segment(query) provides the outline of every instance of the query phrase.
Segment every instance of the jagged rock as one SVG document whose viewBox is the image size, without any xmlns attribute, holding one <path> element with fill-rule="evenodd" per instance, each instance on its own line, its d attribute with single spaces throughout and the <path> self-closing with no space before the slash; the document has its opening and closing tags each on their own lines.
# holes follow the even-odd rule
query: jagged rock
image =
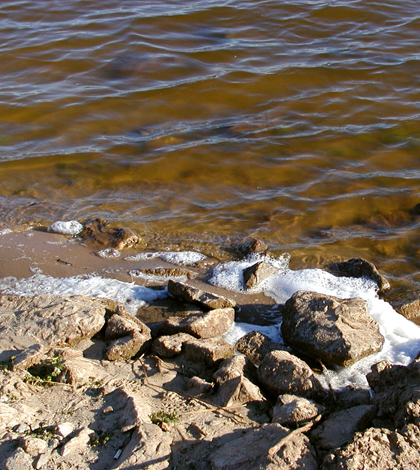
<svg viewBox="0 0 420 470">
<path fill-rule="evenodd" d="M 275 342 L 273 342 L 265 335 L 256 331 L 252 331 L 239 339 L 235 346 L 235 349 L 245 355 L 251 362 L 257 366 L 259 366 L 264 357 L 270 352 L 274 350 L 288 350 L 287 347 Z"/>
<path fill-rule="evenodd" d="M 372 371 L 366 376 L 370 386 L 375 393 L 374 398 L 374 402 L 378 407 L 378 416 L 391 421 L 395 427 L 400 427 L 407 423 L 412 422 L 416 424 L 420 424 L 420 359 L 415 359 L 409 366 L 393 365 L 386 360 L 372 366 Z"/>
<path fill-rule="evenodd" d="M 91 221 L 85 222 L 81 235 L 84 240 L 107 247 L 111 247 L 120 250 L 131 247 L 137 244 L 141 241 L 138 235 L 131 230 L 123 228 L 114 228 L 108 227 L 108 222 L 104 219 L 98 218 Z"/>
<path fill-rule="evenodd" d="M 260 383 L 268 391 L 275 396 L 286 394 L 292 394 L 303 397 L 316 399 L 324 395 L 324 391 L 320 383 L 313 373 L 309 366 L 305 362 L 293 355 L 285 351 L 273 351 L 265 356 L 258 370 L 258 375 Z"/>
<path fill-rule="evenodd" d="M 317 428 L 312 433 L 312 438 L 321 449 L 335 449 L 347 443 L 352 439 L 355 432 L 366 429 L 371 423 L 376 413 L 376 407 L 373 405 L 361 405 L 345 410 L 338 411 L 332 414 Z"/>
<path fill-rule="evenodd" d="M 77 296 L 69 297 L 54 295 L 37 295 L 22 297 L 11 295 L 0 295 L 0 328 L 2 332 L 0 340 L 0 351 L 4 351 L 1 360 L 9 359 L 16 350 L 22 351 L 36 344 L 44 346 L 73 346 L 83 339 L 91 337 L 101 330 L 105 322 L 105 314 L 107 310 L 116 306 L 116 302 L 108 302 L 102 299 L 96 299 L 84 296 Z M 5 357 L 6 352 L 9 356 Z"/>
<path fill-rule="evenodd" d="M 24 451 L 31 456 L 34 457 L 38 456 L 40 454 L 46 453 L 48 449 L 48 443 L 44 439 L 26 436 L 21 438 L 19 442 Z"/>
<path fill-rule="evenodd" d="M 413 298 L 409 299 L 392 301 L 390 302 L 395 310 L 406 318 L 415 323 L 420 325 L 420 298 Z"/>
<path fill-rule="evenodd" d="M 256 380 L 257 372 L 255 366 L 243 355 L 236 355 L 232 357 L 227 359 L 221 363 L 219 368 L 213 375 L 213 379 L 218 386 L 232 379 L 244 376 Z"/>
<path fill-rule="evenodd" d="M 253 288 L 257 286 L 264 280 L 276 273 L 279 270 L 264 261 L 260 261 L 251 266 L 247 268 L 243 271 L 244 283 L 247 289 Z"/>
<path fill-rule="evenodd" d="M 209 367 L 213 367 L 219 364 L 224 360 L 234 355 L 234 348 L 222 338 L 199 339 L 193 338 L 191 339 L 187 339 L 183 344 L 183 351 L 185 352 L 186 358 L 194 362 L 198 362 L 203 363 Z"/>
<path fill-rule="evenodd" d="M 269 456 L 269 450 L 277 444 L 288 435 L 289 431 L 285 428 L 276 424 L 270 424 L 257 428 L 252 428 L 238 433 L 232 436 L 228 443 L 224 445 L 213 453 L 210 458 L 212 466 L 212 470 L 254 470 L 258 469 L 271 470 L 276 470 L 281 468 L 293 470 L 303 469 L 308 470 L 317 470 L 318 466 L 315 459 L 315 453 L 311 445 L 306 436 L 299 434 L 285 441 L 280 450 L 273 456 Z"/>
<path fill-rule="evenodd" d="M 374 264 L 364 259 L 358 258 L 354 258 L 344 262 L 335 263 L 330 266 L 334 273 L 339 276 L 348 277 L 356 277 L 354 278 L 366 277 L 373 280 L 378 285 L 379 291 L 385 291 L 390 289 L 390 284 L 384 276 L 380 274 Z"/>
<path fill-rule="evenodd" d="M 128 360 L 133 357 L 141 351 L 143 347 L 147 347 L 148 342 L 151 338 L 150 332 L 148 336 L 147 336 L 137 331 L 133 331 L 130 335 L 119 338 L 112 342 L 106 351 L 105 354 L 106 359 L 110 361 L 124 360 Z"/>
<path fill-rule="evenodd" d="M 23 450 L 21 448 L 17 448 L 7 459 L 4 463 L 5 470 L 33 470 L 32 460 L 33 461 L 32 457 Z"/>
<path fill-rule="evenodd" d="M 379 326 L 376 321 L 372 319 L 367 310 L 367 302 L 361 299 L 340 299 L 335 297 L 313 292 L 299 291 L 292 296 L 286 303 L 283 313 L 282 333 L 286 342 L 304 352 L 319 358 L 326 363 L 347 366 L 369 355 L 381 350 L 384 340 L 379 331 Z"/>
<path fill-rule="evenodd" d="M 186 386 L 187 394 L 193 396 L 198 396 L 207 393 L 211 391 L 214 385 L 201 378 L 196 376 L 194 376 L 187 382 Z"/>
<path fill-rule="evenodd" d="M 277 402 L 272 411 L 272 422 L 287 426 L 300 426 L 311 420 L 315 419 L 318 415 L 323 413 L 325 409 L 322 405 L 319 405 L 313 401 L 293 395 L 281 395 L 277 398 Z"/>
<path fill-rule="evenodd" d="M 260 253 L 265 252 L 268 250 L 268 246 L 262 241 L 257 239 L 252 239 L 250 240 L 245 242 L 237 246 L 236 249 L 237 251 L 246 256 L 252 253 Z"/>
<path fill-rule="evenodd" d="M 267 401 L 262 394 L 259 388 L 244 376 L 238 376 L 226 381 L 224 381 L 217 391 L 216 400 L 219 405 L 224 407 L 239 404 L 254 402 L 258 402 L 263 403 Z"/>
<path fill-rule="evenodd" d="M 115 467 L 115 470 L 129 470 L 137 468 L 146 468 L 149 470 L 165 470 L 169 468 L 169 460 L 171 453 L 171 448 L 172 438 L 170 434 L 161 430 L 157 425 L 151 424 L 146 424 L 138 427 L 134 432 L 129 443 L 125 448 L 118 460 L 118 466 Z"/>
<path fill-rule="evenodd" d="M 66 437 L 70 435 L 74 430 L 74 424 L 69 422 L 65 422 L 58 425 L 57 426 L 57 434 L 63 437 Z"/>
<path fill-rule="evenodd" d="M 204 291 L 200 289 L 177 281 L 169 280 L 168 285 L 168 290 L 169 294 L 178 299 L 183 301 L 196 303 L 205 309 L 214 309 L 233 308 L 236 306 L 236 302 L 228 298 Z"/>
<path fill-rule="evenodd" d="M 61 449 L 61 455 L 64 457 L 74 453 L 83 453 L 87 449 L 91 434 L 93 434 L 92 430 L 87 428 L 83 428 L 77 432 L 77 434 L 64 444 Z"/>
<path fill-rule="evenodd" d="M 170 358 L 175 356 L 181 354 L 183 343 L 194 338 L 192 336 L 185 333 L 180 333 L 174 335 L 162 336 L 158 338 L 153 342 L 152 349 L 153 352 L 160 357 L 165 358 Z"/>
<path fill-rule="evenodd" d="M 352 442 L 342 449 L 338 449 L 326 456 L 322 466 L 322 470 L 415 470 L 419 469 L 420 441 L 420 429 L 417 425 L 410 424 L 401 431 L 392 431 L 387 429 L 375 428 L 371 428 L 362 433 L 357 433 Z"/>
<path fill-rule="evenodd" d="M 159 330 L 159 334 L 169 335 L 184 332 L 198 338 L 211 338 L 220 336 L 228 330 L 233 324 L 235 317 L 235 310 L 232 308 L 224 308 L 220 309 L 215 309 L 205 313 L 199 313 L 181 317 L 175 316 L 169 318 L 160 325 Z"/>
</svg>

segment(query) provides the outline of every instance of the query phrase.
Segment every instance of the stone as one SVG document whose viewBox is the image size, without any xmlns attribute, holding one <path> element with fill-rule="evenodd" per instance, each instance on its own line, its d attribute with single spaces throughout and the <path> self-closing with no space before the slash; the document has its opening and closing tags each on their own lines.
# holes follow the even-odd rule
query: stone
<svg viewBox="0 0 420 470">
<path fill-rule="evenodd" d="M 234 355 L 234 348 L 222 338 L 199 339 L 193 338 L 191 339 L 187 339 L 183 344 L 182 348 L 187 359 L 192 361 L 202 363 L 210 367 L 214 367 L 220 364 L 224 360 Z"/>
<path fill-rule="evenodd" d="M 17 448 L 7 459 L 4 463 L 4 470 L 33 470 L 32 460 L 33 461 L 31 456 L 25 452 L 21 448 Z"/>
<path fill-rule="evenodd" d="M 95 377 L 95 380 L 100 380 L 105 378 L 106 372 L 102 366 L 96 361 L 84 358 L 85 357 L 72 357 L 74 358 L 65 359 L 63 363 L 63 373 L 58 378 L 59 382 L 66 383 L 76 386 L 88 384 L 91 377 Z"/>
<path fill-rule="evenodd" d="M 420 298 L 413 298 L 397 301 L 392 301 L 390 302 L 395 310 L 406 318 L 415 323 L 420 325 Z"/>
<path fill-rule="evenodd" d="M 374 281 L 378 286 L 379 291 L 385 291 L 390 289 L 390 285 L 387 279 L 382 275 L 378 271 L 374 264 L 362 258 L 354 258 L 347 261 L 332 264 L 330 267 L 336 275 L 344 277 L 356 277 L 354 278 L 366 277 Z"/>
<path fill-rule="evenodd" d="M 263 253 L 267 251 L 268 247 L 265 242 L 262 241 L 258 239 L 251 239 L 249 240 L 244 242 L 237 246 L 236 249 L 237 251 L 246 256 L 252 253 Z"/>
<path fill-rule="evenodd" d="M 187 269 L 179 268 L 155 267 L 157 268 L 145 268 L 136 270 L 132 270 L 128 273 L 134 277 L 149 277 L 151 276 L 161 278 L 172 278 L 191 279 L 196 277 L 197 275 L 195 272 Z"/>
<path fill-rule="evenodd" d="M 293 395 L 281 395 L 277 398 L 277 402 L 272 411 L 272 423 L 278 423 L 285 426 L 301 426 L 314 419 L 319 415 L 323 413 L 325 409 L 322 405 L 319 405 L 313 401 Z"/>
<path fill-rule="evenodd" d="M 160 325 L 159 330 L 159 334 L 169 335 L 184 332 L 198 338 L 211 338 L 220 336 L 226 332 L 233 324 L 235 317 L 235 310 L 232 308 L 225 308 L 221 309 L 215 309 L 205 313 L 199 313 L 181 317 L 175 316 L 169 318 Z"/>
<path fill-rule="evenodd" d="M 264 280 L 268 278 L 277 272 L 278 272 L 278 269 L 267 263 L 263 261 L 260 261 L 251 266 L 247 268 L 243 271 L 244 284 L 247 289 L 251 289 L 256 287 Z"/>
<path fill-rule="evenodd" d="M 303 397 L 315 399 L 324 396 L 325 392 L 322 386 L 309 367 L 305 362 L 293 355 L 285 351 L 273 351 L 265 356 L 258 370 L 258 377 L 261 385 L 269 392 L 276 397 L 285 394 L 292 394 Z"/>
<path fill-rule="evenodd" d="M 120 250 L 131 247 L 141 242 L 140 237 L 131 230 L 124 228 L 118 228 L 108 227 L 109 223 L 104 219 L 98 218 L 93 220 L 85 222 L 81 235 L 84 240 L 102 246 L 115 248 L 116 250 Z"/>
<path fill-rule="evenodd" d="M 280 349 L 288 350 L 287 347 L 275 342 L 273 342 L 265 335 L 256 331 L 252 331 L 238 340 L 235 346 L 235 349 L 246 356 L 251 362 L 257 366 L 259 366 L 264 357 L 270 352 L 274 350 L 282 350 Z"/>
<path fill-rule="evenodd" d="M 104 334 L 105 340 L 111 340 L 130 335 L 135 331 L 143 335 L 149 339 L 151 339 L 150 328 L 139 319 L 131 315 L 123 306 L 117 308 L 117 312 L 107 320 L 105 332 Z"/>
<path fill-rule="evenodd" d="M 194 338 L 192 336 L 185 333 L 180 333 L 174 335 L 162 336 L 158 338 L 153 342 L 152 347 L 152 352 L 162 358 L 170 358 L 181 354 L 183 343 Z"/>
<path fill-rule="evenodd" d="M 392 431 L 388 429 L 376 428 L 370 428 L 362 433 L 357 433 L 352 442 L 345 447 L 337 449 L 325 457 L 321 470 L 417 470 L 419 467 L 420 443 L 420 427 L 411 424 L 400 431 Z"/>
<path fill-rule="evenodd" d="M 257 402 L 265 404 L 266 400 L 262 394 L 258 386 L 253 383 L 247 378 L 243 376 L 239 376 L 223 382 L 223 383 L 219 388 L 216 395 L 216 401 L 220 406 L 227 407 L 238 404 L 253 403 Z"/>
<path fill-rule="evenodd" d="M 118 459 L 118 466 L 114 467 L 117 470 L 127 470 L 145 468 L 149 470 L 165 470 L 170 467 L 169 462 L 171 454 L 171 447 L 172 439 L 171 434 L 163 431 L 157 425 L 151 424 L 146 424 L 138 427 L 134 432 L 129 443 L 124 449 L 121 455 Z"/>
<path fill-rule="evenodd" d="M 87 448 L 90 441 L 90 436 L 95 432 L 90 429 L 86 428 L 82 428 L 82 429 L 78 431 L 76 435 L 64 444 L 61 449 L 61 455 L 64 457 L 76 453 L 80 454 L 84 452 Z"/>
<path fill-rule="evenodd" d="M 33 422 L 35 414 L 35 410 L 27 405 L 16 403 L 9 404 L 0 402 L 0 431 L 13 428 L 24 423 L 26 424 L 30 424 Z"/>
<path fill-rule="evenodd" d="M 232 379 L 244 376 L 256 380 L 257 376 L 257 372 L 255 366 L 243 355 L 236 355 L 232 357 L 227 359 L 221 363 L 219 368 L 213 375 L 213 379 L 215 383 L 219 386 L 228 381 Z"/>
<path fill-rule="evenodd" d="M 205 394 L 211 391 L 214 385 L 199 377 L 195 376 L 194 375 L 187 383 L 185 387 L 188 395 L 193 396 L 197 396 Z"/>
<path fill-rule="evenodd" d="M 222 296 L 208 292 L 206 292 L 198 288 L 190 286 L 184 283 L 178 282 L 173 280 L 169 280 L 168 285 L 168 292 L 175 298 L 183 301 L 196 303 L 206 310 L 229 308 L 233 308 L 236 306 L 236 302 L 232 300 Z"/>
<path fill-rule="evenodd" d="M 112 342 L 108 348 L 105 353 L 105 358 L 110 361 L 126 361 L 130 359 L 140 352 L 145 345 L 150 341 L 151 335 L 149 338 L 142 334 L 136 331 L 134 331 L 129 335 L 122 338 L 119 338 Z"/>
<path fill-rule="evenodd" d="M 44 439 L 33 437 L 26 436 L 20 439 L 20 445 L 26 453 L 33 457 L 35 457 L 48 451 L 48 443 Z"/>
<path fill-rule="evenodd" d="M 9 357 L 1 356 L 1 360 L 8 360 L 15 351 L 21 351 L 36 345 L 51 347 L 60 346 L 73 346 L 82 340 L 93 336 L 100 331 L 105 323 L 105 312 L 117 304 L 100 299 L 96 299 L 84 296 L 76 296 L 70 297 L 55 295 L 34 295 L 21 297 L 14 295 L 0 295 L 0 329 L 2 333 L 0 340 L 0 351 L 7 352 Z"/>
<path fill-rule="evenodd" d="M 213 452 L 210 458 L 212 470 L 254 470 L 258 469 L 271 470 L 285 469 L 292 470 L 304 469 L 307 470 L 317 470 L 318 466 L 315 459 L 315 453 L 307 437 L 302 434 L 296 435 L 289 439 L 285 440 L 284 444 L 278 452 L 273 456 L 269 455 L 271 449 L 289 434 L 289 430 L 277 424 L 269 424 L 256 428 L 246 429 L 234 435 L 225 445 Z"/>
<path fill-rule="evenodd" d="M 376 407 L 373 405 L 361 405 L 332 413 L 323 423 L 312 432 L 311 436 L 312 442 L 315 442 L 322 449 L 335 449 L 351 441 L 356 431 L 361 431 L 367 428 L 371 423 L 376 414 Z"/>
<path fill-rule="evenodd" d="M 23 351 L 17 354 L 14 358 L 12 362 L 12 371 L 22 370 L 26 370 L 30 367 L 42 361 L 46 356 L 47 349 L 39 344 L 34 344 Z"/>
<path fill-rule="evenodd" d="M 58 425 L 57 426 L 57 434 L 63 437 L 66 437 L 71 434 L 74 430 L 74 424 L 69 422 L 65 422 Z"/>
<path fill-rule="evenodd" d="M 380 351 L 385 340 L 379 331 L 379 325 L 369 314 L 367 308 L 367 302 L 362 299 L 355 298 L 351 299 L 340 299 L 332 296 L 306 291 L 298 291 L 286 302 L 283 314 L 283 320 L 281 328 L 284 340 L 292 346 L 329 364 L 348 366 L 369 355 Z"/>
</svg>

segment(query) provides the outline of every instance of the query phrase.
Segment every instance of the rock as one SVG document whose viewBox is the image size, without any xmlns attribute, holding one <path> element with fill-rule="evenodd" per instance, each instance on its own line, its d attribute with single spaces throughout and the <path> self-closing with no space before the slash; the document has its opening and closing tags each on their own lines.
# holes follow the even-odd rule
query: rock
<svg viewBox="0 0 420 470">
<path fill-rule="evenodd" d="M 72 346 L 84 339 L 91 337 L 101 330 L 105 322 L 104 318 L 106 311 L 112 303 L 103 300 L 82 296 L 67 297 L 55 295 L 37 295 L 21 297 L 13 295 L 0 295 L 0 329 L 2 333 L 0 340 L 0 351 L 7 351 L 11 356 L 15 350 L 24 350 L 37 344 L 43 346 Z"/>
<path fill-rule="evenodd" d="M 415 323 L 420 325 L 420 298 L 410 298 L 412 299 L 407 299 L 399 301 L 392 301 L 390 302 L 395 310 L 406 318 Z"/>
<path fill-rule="evenodd" d="M 285 426 L 300 426 L 316 418 L 316 417 L 324 412 L 325 408 L 311 400 L 293 395 L 280 395 L 277 399 L 276 405 L 274 407 L 272 413 L 272 423 L 278 423 Z"/>
<path fill-rule="evenodd" d="M 35 414 L 35 410 L 27 405 L 16 403 L 9 404 L 0 402 L 0 431 L 3 431 L 7 429 L 11 429 L 23 423 L 28 424 L 32 423 L 34 419 Z"/>
<path fill-rule="evenodd" d="M 76 386 L 80 386 L 89 383 L 90 378 L 94 377 L 97 381 L 106 377 L 106 372 L 97 361 L 90 360 L 83 357 L 75 357 L 63 360 L 63 371 L 58 380 L 63 383 L 67 383 Z"/>
<path fill-rule="evenodd" d="M 12 363 L 12 371 L 22 370 L 26 370 L 33 365 L 38 363 L 42 361 L 46 356 L 47 349 L 39 344 L 34 344 L 15 356 Z"/>
<path fill-rule="evenodd" d="M 77 434 L 63 445 L 61 449 L 61 455 L 64 457 L 76 453 L 80 454 L 84 452 L 87 448 L 89 443 L 91 434 L 93 434 L 93 430 L 86 428 L 82 428 Z"/>
<path fill-rule="evenodd" d="M 354 278 L 366 277 L 374 281 L 378 285 L 379 291 L 385 291 L 390 289 L 390 285 L 386 278 L 380 274 L 375 266 L 370 262 L 364 259 L 358 258 L 354 258 L 347 261 L 333 264 L 330 267 L 336 275 L 346 277 L 356 277 Z"/>
<path fill-rule="evenodd" d="M 67 437 L 69 435 L 74 431 L 74 427 L 73 423 L 67 422 L 65 422 L 58 425 L 57 426 L 57 434 L 63 437 Z"/>
<path fill-rule="evenodd" d="M 229 442 L 224 445 L 213 453 L 210 458 L 212 470 L 254 470 L 258 469 L 271 470 L 276 470 L 281 468 L 293 470 L 303 469 L 308 470 L 317 470 L 318 466 L 315 459 L 315 453 L 309 441 L 303 434 L 299 434 L 285 441 L 280 450 L 273 456 L 269 456 L 270 449 L 276 445 L 289 434 L 288 430 L 279 425 L 273 424 L 269 424 L 261 427 L 248 429 L 233 435 Z"/>
<path fill-rule="evenodd" d="M 146 468 L 149 470 L 165 470 L 170 467 L 169 460 L 171 453 L 171 448 L 172 438 L 170 434 L 161 430 L 158 425 L 150 424 L 146 424 L 138 427 L 134 432 L 129 443 L 124 449 L 118 460 L 118 465 L 114 470 L 124 470 Z"/>
<path fill-rule="evenodd" d="M 115 402 L 118 406 L 119 410 L 115 417 L 112 417 L 112 427 L 117 426 L 121 428 L 122 432 L 126 432 L 141 424 L 149 424 L 150 420 L 149 416 L 152 412 L 150 405 L 145 401 L 143 395 L 130 390 L 129 388 L 123 386 L 106 395 L 107 402 Z"/>
<path fill-rule="evenodd" d="M 338 449 L 326 456 L 322 466 L 322 470 L 387 470 L 391 469 L 400 470 L 417 470 L 419 467 L 420 443 L 420 428 L 411 424 L 401 431 L 392 431 L 387 429 L 371 428 L 362 433 L 357 433 L 352 442 L 342 449 Z"/>
<path fill-rule="evenodd" d="M 226 407 L 238 404 L 250 403 L 253 402 L 265 403 L 266 401 L 259 388 L 244 376 L 238 376 L 224 382 L 219 388 L 216 397 L 217 403 L 221 406 Z"/>
<path fill-rule="evenodd" d="M 158 267 L 156 268 L 145 268 L 137 270 L 132 270 L 128 273 L 134 277 L 145 277 L 150 276 L 162 278 L 174 278 L 189 279 L 194 278 L 198 275 L 196 273 L 190 270 L 181 268 L 172 268 Z"/>
<path fill-rule="evenodd" d="M 176 334 L 182 332 L 187 333 L 198 338 L 211 338 L 220 336 L 226 332 L 233 324 L 235 317 L 235 310 L 232 308 L 223 308 L 221 309 L 215 309 L 205 313 L 192 314 L 185 317 L 171 317 L 162 323 L 159 328 L 159 333 L 166 335 Z"/>
<path fill-rule="evenodd" d="M 112 342 L 106 351 L 105 354 L 106 359 L 110 361 L 126 361 L 130 359 L 140 352 L 141 352 L 142 348 L 146 346 L 150 339 L 151 335 L 148 337 L 136 331 L 134 331 L 129 335 L 122 338 L 119 338 Z"/>
<path fill-rule="evenodd" d="M 26 436 L 26 437 L 21 438 L 19 442 L 24 451 L 31 456 L 35 457 L 48 451 L 48 443 L 44 439 Z"/>
<path fill-rule="evenodd" d="M 351 441 L 356 431 L 360 431 L 366 429 L 371 423 L 376 413 L 376 407 L 373 405 L 361 405 L 345 410 L 338 411 L 332 414 L 318 427 L 311 433 L 312 442 L 316 442 L 321 449 L 335 449 Z"/>
<path fill-rule="evenodd" d="M 219 368 L 213 375 L 213 379 L 217 385 L 221 385 L 225 382 L 238 377 L 246 376 L 255 380 L 256 380 L 257 374 L 255 366 L 243 355 L 236 355 L 232 357 L 227 359 L 221 363 Z"/>
<path fill-rule="evenodd" d="M 214 367 L 216 366 L 226 359 L 233 356 L 234 352 L 234 348 L 222 338 L 197 339 L 193 338 L 191 339 L 187 339 L 183 344 L 183 350 L 185 353 L 187 359 L 196 362 L 202 363 L 210 367 Z"/>
<path fill-rule="evenodd" d="M 208 382 L 200 377 L 194 376 L 187 382 L 186 386 L 187 394 L 193 396 L 197 396 L 202 395 L 211 391 L 213 387 L 213 384 Z"/>
<path fill-rule="evenodd" d="M 33 470 L 33 466 L 32 463 L 33 459 L 25 452 L 21 448 L 17 448 L 12 454 L 4 463 L 4 470 Z"/>
<path fill-rule="evenodd" d="M 245 355 L 251 362 L 257 366 L 259 366 L 264 357 L 270 352 L 274 350 L 287 350 L 287 347 L 275 342 L 273 342 L 265 335 L 256 331 L 252 331 L 239 339 L 235 346 L 235 349 Z"/>
<path fill-rule="evenodd" d="M 141 241 L 138 235 L 129 229 L 121 228 L 114 228 L 108 227 L 108 222 L 104 219 L 98 218 L 91 221 L 85 222 L 83 230 L 81 234 L 82 238 L 86 241 L 88 241 L 98 245 L 115 248 L 116 250 L 120 250 L 131 247 L 137 244 Z"/>
<path fill-rule="evenodd" d="M 183 301 L 196 303 L 207 310 L 215 309 L 232 308 L 236 307 L 236 302 L 228 298 L 204 291 L 200 289 L 177 281 L 169 280 L 168 285 L 168 291 L 173 297 Z"/>
<path fill-rule="evenodd" d="M 369 314 L 367 308 L 367 302 L 361 299 L 340 299 L 335 297 L 313 292 L 299 291 L 292 296 L 286 303 L 283 313 L 282 333 L 285 341 L 294 347 L 309 354 L 319 358 L 326 363 L 347 366 L 369 355 L 381 350 L 384 340 L 379 331 L 379 325 Z"/>
<path fill-rule="evenodd" d="M 268 250 L 268 246 L 262 241 L 257 239 L 251 239 L 251 240 L 244 242 L 236 247 L 236 250 L 241 253 L 241 254 L 246 256 L 252 253 L 262 253 L 267 251 Z"/>
<path fill-rule="evenodd" d="M 316 399 L 323 396 L 325 393 L 320 383 L 306 363 L 295 356 L 285 351 L 273 351 L 265 356 L 258 370 L 258 375 L 261 385 L 268 391 L 275 396 L 286 394 L 292 394 L 303 397 Z"/>
<path fill-rule="evenodd" d="M 192 336 L 185 333 L 180 333 L 175 335 L 163 336 L 159 337 L 154 341 L 152 345 L 152 349 L 153 353 L 163 358 L 170 358 L 175 356 L 181 354 L 183 343 L 194 338 Z"/>
<path fill-rule="evenodd" d="M 247 268 L 243 271 L 244 283 L 247 289 L 250 289 L 256 287 L 264 280 L 276 273 L 279 270 L 267 263 L 263 261 L 261 261 Z"/>
</svg>

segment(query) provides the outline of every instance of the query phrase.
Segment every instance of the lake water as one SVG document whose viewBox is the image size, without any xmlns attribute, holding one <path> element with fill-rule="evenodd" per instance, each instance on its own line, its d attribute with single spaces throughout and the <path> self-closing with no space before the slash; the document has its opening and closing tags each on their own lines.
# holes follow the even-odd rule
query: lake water
<svg viewBox="0 0 420 470">
<path fill-rule="evenodd" d="M 136 1 L 96 0 L 3 0 L 0 5 L 0 57 L 2 81 L 0 91 L 0 220 L 8 224 L 23 223 L 48 224 L 56 220 L 83 219 L 99 216 L 136 230 L 150 239 L 211 252 L 216 246 L 233 244 L 246 236 L 262 238 L 274 251 L 292 254 L 292 268 L 319 267 L 329 261 L 361 256 L 371 260 L 387 275 L 396 290 L 420 290 L 420 264 L 418 258 L 420 216 L 412 210 L 420 200 L 420 9 L 417 1 L 351 1 L 163 0 Z"/>
</svg>

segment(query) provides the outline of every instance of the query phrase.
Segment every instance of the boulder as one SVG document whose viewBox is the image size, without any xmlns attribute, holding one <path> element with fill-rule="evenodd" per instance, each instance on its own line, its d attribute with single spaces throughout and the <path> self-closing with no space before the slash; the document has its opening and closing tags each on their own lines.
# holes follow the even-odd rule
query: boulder
<svg viewBox="0 0 420 470">
<path fill-rule="evenodd" d="M 221 363 L 219 368 L 213 375 L 213 379 L 218 386 L 234 378 L 245 376 L 255 381 L 257 377 L 257 372 L 255 366 L 243 355 L 236 355 L 232 357 L 227 359 Z"/>
<path fill-rule="evenodd" d="M 410 424 L 401 431 L 392 431 L 388 429 L 375 428 L 371 428 L 362 433 L 357 433 L 352 442 L 345 447 L 334 451 L 325 457 L 322 467 L 322 470 L 415 470 L 419 469 L 420 441 L 420 427 Z"/>
<path fill-rule="evenodd" d="M 58 346 L 73 346 L 82 340 L 93 336 L 100 331 L 105 323 L 105 315 L 108 309 L 116 307 L 117 303 L 83 296 L 76 296 L 70 297 L 54 295 L 34 295 L 22 297 L 14 295 L 0 295 L 0 328 L 2 332 L 0 343 L 1 360 L 7 360 L 18 351 L 25 350 L 36 345 L 51 347 Z"/>
<path fill-rule="evenodd" d="M 235 250 L 239 252 L 241 254 L 246 256 L 252 253 L 263 253 L 267 251 L 268 250 L 268 246 L 262 241 L 261 240 L 252 238 L 252 239 L 245 241 L 236 247 L 235 246 Z"/>
<path fill-rule="evenodd" d="M 354 258 L 347 261 L 332 264 L 330 267 L 336 275 L 344 277 L 356 277 L 354 278 L 366 277 L 374 281 L 378 286 L 379 291 L 385 291 L 390 289 L 390 284 L 384 276 L 380 274 L 374 264 L 362 258 Z"/>
<path fill-rule="evenodd" d="M 352 440 L 354 434 L 358 431 L 366 429 L 371 423 L 376 414 L 376 407 L 373 405 L 362 405 L 333 413 L 318 427 L 311 433 L 311 440 L 317 444 L 321 449 L 335 449 L 347 443 Z"/>
<path fill-rule="evenodd" d="M 105 358 L 110 361 L 117 361 L 119 360 L 126 361 L 130 359 L 140 352 L 145 345 L 149 342 L 152 335 L 146 336 L 134 330 L 130 335 L 119 338 L 113 341 L 107 349 L 105 353 Z"/>
<path fill-rule="evenodd" d="M 232 300 L 222 296 L 208 292 L 206 292 L 198 288 L 190 286 L 184 283 L 178 282 L 173 280 L 169 280 L 168 285 L 168 292 L 175 298 L 183 301 L 195 303 L 207 310 L 215 309 L 232 308 L 236 307 L 236 302 Z"/>
<path fill-rule="evenodd" d="M 316 399 L 323 396 L 325 392 L 322 386 L 309 367 L 305 362 L 293 355 L 285 351 L 273 351 L 265 356 L 258 370 L 258 375 L 260 383 L 265 389 L 275 396 L 286 394 L 292 394 L 303 397 Z"/>
<path fill-rule="evenodd" d="M 261 403 L 265 403 L 266 401 L 259 388 L 247 378 L 243 376 L 238 376 L 224 382 L 219 388 L 216 395 L 216 401 L 219 406 L 227 407 L 238 404 L 253 403 L 257 402 Z"/>
<path fill-rule="evenodd" d="M 162 358 L 170 358 L 181 354 L 182 350 L 183 343 L 188 340 L 192 340 L 194 338 L 190 335 L 185 333 L 179 333 L 174 335 L 161 336 L 154 341 L 152 345 L 152 352 Z"/>
<path fill-rule="evenodd" d="M 218 365 L 226 359 L 233 356 L 234 352 L 234 348 L 222 338 L 199 339 L 193 338 L 191 339 L 187 339 L 183 344 L 183 351 L 185 352 L 186 358 L 194 362 L 202 363 L 210 367 L 214 367 Z"/>
<path fill-rule="evenodd" d="M 278 272 L 278 269 L 267 263 L 263 261 L 260 261 L 251 266 L 247 268 L 243 271 L 244 284 L 248 290 L 249 289 L 256 287 L 264 280 L 268 278 L 277 272 Z"/>
<path fill-rule="evenodd" d="M 420 298 L 417 297 L 408 299 L 400 300 L 391 300 L 390 302 L 395 310 L 406 318 L 415 323 L 420 325 Z"/>
<path fill-rule="evenodd" d="M 211 338 L 220 336 L 226 332 L 233 324 L 235 317 L 235 310 L 232 308 L 223 308 L 211 310 L 205 313 L 199 313 L 181 317 L 175 316 L 169 318 L 160 325 L 159 330 L 159 334 L 169 335 L 184 332 L 198 338 Z"/>
<path fill-rule="evenodd" d="M 288 349 L 287 347 L 275 342 L 273 342 L 265 335 L 256 331 L 252 331 L 238 340 L 235 346 L 235 349 L 246 356 L 251 362 L 257 366 L 259 366 L 264 357 L 270 352 L 274 350 Z"/>
<path fill-rule="evenodd" d="M 313 401 L 293 395 L 285 394 L 287 395 L 281 395 L 277 398 L 277 402 L 272 411 L 272 423 L 278 423 L 285 426 L 300 426 L 314 419 L 319 415 L 323 413 L 325 408 L 321 405 L 319 405 Z"/>
<path fill-rule="evenodd" d="M 284 444 L 277 453 L 271 455 L 270 450 L 289 434 L 289 430 L 277 424 L 268 424 L 258 428 L 250 428 L 237 433 L 224 445 L 213 453 L 210 458 L 212 470 L 254 470 L 258 469 L 271 470 L 276 470 L 282 468 L 290 470 L 296 470 L 300 469 L 311 470 L 317 470 L 318 466 L 315 459 L 315 453 L 307 437 L 302 434 L 298 434 L 284 441 Z"/>
<path fill-rule="evenodd" d="M 285 341 L 294 347 L 306 353 L 314 356 L 329 364 L 334 364 L 342 366 L 348 366 L 365 357 L 381 350 L 384 340 L 379 331 L 379 325 L 368 313 L 366 301 L 357 298 L 349 299 L 341 299 L 331 296 L 313 292 L 299 291 L 292 296 L 286 303 L 283 313 L 282 333 Z"/>
<path fill-rule="evenodd" d="M 81 235 L 84 240 L 102 246 L 115 248 L 116 250 L 120 250 L 131 247 L 137 244 L 141 241 L 138 235 L 129 229 L 123 228 L 109 227 L 109 223 L 104 219 L 98 218 L 93 220 L 85 222 Z"/>
</svg>

